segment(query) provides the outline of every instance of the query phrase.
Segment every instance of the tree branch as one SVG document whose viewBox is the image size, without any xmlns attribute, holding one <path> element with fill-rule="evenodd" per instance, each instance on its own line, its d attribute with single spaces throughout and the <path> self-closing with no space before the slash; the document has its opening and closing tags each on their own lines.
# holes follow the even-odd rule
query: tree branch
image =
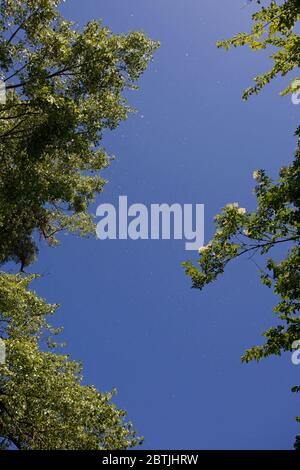
<svg viewBox="0 0 300 470">
<path fill-rule="evenodd" d="M 23 28 L 27 22 L 28 21 L 37 13 L 38 13 L 38 10 L 35 10 L 26 18 L 24 20 L 17 28 L 12 34 L 8 40 L 7 41 L 6 46 L 8 46 L 12 41 L 21 29 L 23 29 Z"/>
</svg>

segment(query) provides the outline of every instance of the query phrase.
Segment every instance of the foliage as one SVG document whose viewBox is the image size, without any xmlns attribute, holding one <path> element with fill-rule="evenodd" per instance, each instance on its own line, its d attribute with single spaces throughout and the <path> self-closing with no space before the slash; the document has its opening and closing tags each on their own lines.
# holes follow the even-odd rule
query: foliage
<svg viewBox="0 0 300 470">
<path fill-rule="evenodd" d="M 273 289 L 275 294 L 280 297 L 280 301 L 274 310 L 284 322 L 285 326 L 281 325 L 276 328 L 272 328 L 265 333 L 267 340 L 265 346 L 252 348 L 243 356 L 242 361 L 259 360 L 272 354 L 279 355 L 282 351 L 291 351 L 293 342 L 300 338 L 300 317 L 296 315 L 300 308 L 300 250 L 299 245 L 300 231 L 300 148 L 294 162 L 289 166 L 281 169 L 279 183 L 273 183 L 263 170 L 254 171 L 254 176 L 257 183 L 255 189 L 258 205 L 257 210 L 250 213 L 236 203 L 229 204 L 223 208 L 223 212 L 215 217 L 217 230 L 213 238 L 208 244 L 200 249 L 199 269 L 190 262 L 185 262 L 186 272 L 192 279 L 193 287 L 201 289 L 222 274 L 227 264 L 232 260 L 247 253 L 252 257 L 259 253 L 267 258 L 264 269 L 260 269 L 261 280 L 263 284 Z M 280 261 L 266 256 L 282 243 L 286 243 L 289 247 Z M 274 255 L 282 256 L 281 251 L 277 250 Z"/>
<path fill-rule="evenodd" d="M 12 260 L 20 262 L 22 268 L 33 261 L 37 253 L 35 231 L 50 244 L 58 243 L 54 235 L 61 230 L 67 230 L 84 235 L 94 231 L 94 226 L 87 208 L 95 193 L 102 191 L 104 182 L 98 172 L 108 165 L 110 158 L 100 145 L 104 129 L 113 129 L 132 111 L 124 96 L 125 90 L 135 90 L 137 80 L 145 70 L 158 44 L 147 38 L 142 31 L 116 35 L 97 21 L 90 21 L 81 33 L 75 25 L 61 17 L 57 8 L 59 0 L 3 0 L 0 7 L 0 77 L 6 82 L 7 102 L 0 107 L 0 264 Z"/>
<path fill-rule="evenodd" d="M 64 355 L 55 354 L 50 350 L 53 346 L 52 336 L 58 334 L 59 330 L 54 330 L 49 326 L 46 317 L 54 313 L 57 306 L 48 304 L 27 287 L 32 280 L 32 276 L 9 275 L 0 273 L 0 334 L 6 344 L 6 363 L 0 366 L 0 445 L 2 449 L 12 445 L 22 450 L 33 449 L 45 450 L 54 449 L 92 450 L 109 449 L 125 449 L 141 442 L 130 423 L 124 420 L 125 412 L 116 408 L 111 402 L 112 393 L 100 393 L 92 386 L 82 385 L 81 366 Z M 40 347 L 41 340 L 44 345 L 43 352 Z"/>
<path fill-rule="evenodd" d="M 300 0 L 287 0 L 283 2 L 278 2 L 274 1 L 268 2 L 257 1 L 256 3 L 260 4 L 269 3 L 266 8 L 263 4 L 260 9 L 252 15 L 253 25 L 250 33 L 239 33 L 231 39 L 221 41 L 217 43 L 218 47 L 222 47 L 228 50 L 231 46 L 235 47 L 247 45 L 254 51 L 264 50 L 268 48 L 275 49 L 270 56 L 274 63 L 269 71 L 254 78 L 256 85 L 246 89 L 242 97 L 246 99 L 253 94 L 258 94 L 262 88 L 278 75 L 283 76 L 287 75 L 292 69 L 300 67 L 300 37 L 294 30 L 295 26 L 300 18 Z M 296 87 L 294 79 L 287 88 L 281 93 L 284 94 L 296 91 L 300 89 L 300 83 Z"/>
<path fill-rule="evenodd" d="M 265 344 L 248 349 L 242 357 L 242 362 L 258 361 L 271 355 L 279 355 L 283 352 L 293 350 L 293 342 L 300 339 L 300 245 L 300 126 L 296 132 L 298 147 L 293 162 L 280 170 L 279 181 L 275 183 L 267 176 L 264 170 L 256 170 L 253 175 L 256 182 L 255 192 L 257 199 L 257 209 L 250 213 L 236 202 L 229 204 L 215 218 L 217 230 L 212 240 L 199 250 L 200 258 L 196 265 L 190 261 L 183 263 L 187 275 L 191 277 L 193 287 L 201 290 L 204 286 L 213 281 L 224 271 L 229 262 L 243 255 L 248 255 L 252 260 L 257 254 L 262 256 L 265 261 L 264 268 L 259 268 L 261 282 L 273 290 L 275 295 L 279 297 L 279 302 L 274 309 L 278 319 L 279 324 L 263 333 Z M 300 17 L 300 0 L 287 0 L 280 3 L 274 1 L 268 2 L 268 7 L 262 6 L 253 16 L 253 26 L 250 34 L 241 33 L 229 40 L 219 42 L 217 46 L 226 48 L 247 45 L 254 51 L 269 48 L 277 50 L 270 55 L 275 63 L 270 71 L 255 78 L 256 85 L 246 90 L 243 96 L 245 100 L 253 93 L 259 93 L 263 87 L 278 75 L 285 75 L 300 64 L 300 36 L 293 30 Z M 300 86 L 293 81 L 282 94 L 299 90 Z M 300 450 L 300 435 L 295 441 L 295 449 Z M 295 387 L 291 390 L 295 393 L 300 392 L 300 387 Z M 300 423 L 300 416 L 296 420 Z"/>
<path fill-rule="evenodd" d="M 82 31 L 61 16 L 58 9 L 61 0 L 3 0 L 0 4 L 0 78 L 6 84 L 6 103 L 0 103 L 0 265 L 12 260 L 21 264 L 21 271 L 33 262 L 38 252 L 37 239 L 42 238 L 52 245 L 57 244 L 56 234 L 62 230 L 87 235 L 94 231 L 93 220 L 87 209 L 95 194 L 103 189 L 104 181 L 99 172 L 109 164 L 111 158 L 100 145 L 105 129 L 113 129 L 133 111 L 124 96 L 129 90 L 137 90 L 137 80 L 146 69 L 158 45 L 142 32 L 115 35 L 99 21 L 90 21 Z M 51 350 L 56 345 L 52 336 L 60 333 L 48 324 L 47 317 L 53 314 L 57 306 L 49 305 L 28 288 L 33 277 L 25 275 L 11 275 L 0 271 L 0 340 L 5 342 L 6 360 L 0 367 L 0 449 L 16 448 L 24 450 L 73 449 L 77 450 L 126 449 L 141 442 L 123 410 L 118 410 L 111 400 L 114 393 L 99 393 L 94 386 L 83 385 L 81 365 Z"/>
</svg>

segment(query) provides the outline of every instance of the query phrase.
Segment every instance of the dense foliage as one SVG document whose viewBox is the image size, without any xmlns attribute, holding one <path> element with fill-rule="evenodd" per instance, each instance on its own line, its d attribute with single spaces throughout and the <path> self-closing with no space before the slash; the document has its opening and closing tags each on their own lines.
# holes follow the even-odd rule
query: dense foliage
<svg viewBox="0 0 300 470">
<path fill-rule="evenodd" d="M 81 366 L 64 355 L 55 354 L 52 350 L 55 344 L 51 336 L 58 334 L 59 330 L 53 330 L 48 323 L 46 317 L 54 313 L 57 306 L 47 304 L 44 299 L 39 299 L 34 292 L 27 288 L 33 277 L 27 276 L 0 274 L 0 334 L 6 346 L 6 363 L 0 366 L 0 437 L 0 449 L 13 445 L 22 450 L 33 449 L 47 450 L 52 449 L 94 450 L 107 449 L 124 449 L 135 445 L 141 440 L 136 437 L 131 424 L 124 421 L 125 412 L 116 408 L 111 402 L 112 393 L 101 394 L 92 386 L 82 385 Z"/>
<path fill-rule="evenodd" d="M 252 3 L 262 4 L 261 8 L 252 15 L 253 25 L 252 29 L 250 33 L 239 33 L 231 39 L 221 41 L 217 43 L 218 47 L 224 47 L 227 51 L 231 47 L 248 46 L 254 51 L 259 51 L 269 48 L 273 51 L 270 57 L 274 63 L 269 71 L 254 78 L 255 85 L 246 89 L 242 98 L 246 99 L 253 94 L 258 94 L 264 86 L 277 76 L 285 76 L 291 71 L 300 66 L 300 38 L 295 28 L 300 18 L 300 0 L 286 0 L 282 2 L 270 1 L 268 3 L 260 0 Z M 292 80 L 288 87 L 281 94 L 285 94 L 292 91 L 299 90 L 300 86 L 294 87 L 295 80 Z"/>
<path fill-rule="evenodd" d="M 97 21 L 90 21 L 81 33 L 73 24 L 61 17 L 56 7 L 61 2 L 57 0 L 13 1 L 1 1 L 0 14 L 0 78 L 6 83 L 7 103 L 0 107 L 0 263 L 11 259 L 21 263 L 22 269 L 34 260 L 37 250 L 33 235 L 35 231 L 51 244 L 56 243 L 55 234 L 62 229 L 87 234 L 94 230 L 92 220 L 87 208 L 95 193 L 102 191 L 104 182 L 98 172 L 109 164 L 110 158 L 100 144 L 104 129 L 113 129 L 126 117 L 131 109 L 124 97 L 124 90 L 136 89 L 136 81 L 147 66 L 158 45 L 139 31 L 117 36 Z"/>
<path fill-rule="evenodd" d="M 101 146 L 104 129 L 113 129 L 132 111 L 124 96 L 125 91 L 137 89 L 136 82 L 147 67 L 158 44 L 148 38 L 141 32 L 115 35 L 99 21 L 90 21 L 82 31 L 61 16 L 58 9 L 61 0 L 2 0 L 0 4 L 0 78 L 6 87 L 6 103 L 0 103 L 0 265 L 12 260 L 19 264 L 21 272 L 34 261 L 38 252 L 37 239 L 41 238 L 53 245 L 57 244 L 56 234 L 63 229 L 85 235 L 95 231 L 88 206 L 97 192 L 102 191 L 104 182 L 99 172 L 109 164 L 110 157 Z M 125 421 L 125 412 L 117 409 L 111 401 L 112 394 L 99 392 L 92 386 L 83 385 L 80 364 L 70 360 L 68 356 L 55 354 L 52 349 L 55 344 L 51 336 L 58 333 L 49 326 L 46 317 L 54 313 L 56 306 L 49 305 L 28 287 L 33 277 L 23 274 L 13 275 L 0 271 L 0 449 L 15 447 L 22 450 L 39 449 L 124 449 L 137 445 L 142 439 L 137 438 L 130 422 Z M 2 365 L 4 343 L 6 356 Z M 45 341 L 47 330 L 51 337 Z"/>
</svg>

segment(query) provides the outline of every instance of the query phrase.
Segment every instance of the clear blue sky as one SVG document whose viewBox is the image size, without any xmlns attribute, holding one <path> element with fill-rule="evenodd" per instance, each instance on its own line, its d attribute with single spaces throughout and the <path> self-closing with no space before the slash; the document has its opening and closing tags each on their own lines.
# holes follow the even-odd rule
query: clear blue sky
<svg viewBox="0 0 300 470">
<path fill-rule="evenodd" d="M 264 361 L 260 364 L 241 365 L 239 358 L 246 348 L 261 342 L 260 333 L 276 321 L 272 310 L 275 300 L 271 291 L 261 285 L 255 265 L 245 259 L 231 265 L 223 278 L 202 292 L 193 290 L 180 265 L 187 258 L 196 259 L 196 253 L 185 252 L 183 241 L 104 241 L 78 239 L 64 236 L 59 249 L 42 248 L 38 262 L 33 269 L 45 275 L 36 285 L 36 290 L 50 301 L 63 304 L 54 321 L 65 326 L 63 336 L 73 357 L 83 361 L 86 382 L 95 384 L 101 390 L 118 389 L 117 404 L 127 410 L 139 433 L 145 435 L 145 449 L 290 449 L 299 427 L 293 417 L 299 413 L 299 399 L 290 392 L 290 387 L 299 383 L 299 369 L 292 365 L 289 355 Z M 64 14 L 82 25 L 91 18 L 100 18 L 115 32 L 143 29 L 153 38 L 162 41 L 153 63 L 141 81 L 140 92 L 131 94 L 131 101 L 139 111 L 112 133 L 105 133 L 104 146 L 118 157 L 105 175 L 110 181 L 92 209 L 102 202 L 116 203 L 120 195 L 127 195 L 130 203 L 204 203 L 206 208 L 206 243 L 213 234 L 213 216 L 228 202 L 239 201 L 241 206 L 254 209 L 252 171 L 262 167 L 275 177 L 279 167 L 291 160 L 296 144 L 293 133 L 298 123 L 299 108 L 277 94 L 286 82 L 277 80 L 260 95 L 246 103 L 241 100 L 242 90 L 250 85 L 252 77 L 269 66 L 267 55 L 242 49 L 228 53 L 215 47 L 215 41 L 249 29 L 252 7 L 244 6 L 247 0 L 84 0 L 67 0 L 63 7 Z"/>
</svg>

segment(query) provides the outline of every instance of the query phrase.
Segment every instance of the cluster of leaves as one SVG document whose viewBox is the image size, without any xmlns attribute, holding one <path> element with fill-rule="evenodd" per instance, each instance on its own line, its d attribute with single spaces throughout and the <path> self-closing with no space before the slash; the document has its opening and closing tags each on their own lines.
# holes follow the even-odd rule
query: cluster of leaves
<svg viewBox="0 0 300 470">
<path fill-rule="evenodd" d="M 254 51 L 267 49 L 269 47 L 276 50 L 271 55 L 274 64 L 269 71 L 254 78 L 255 85 L 246 89 L 242 97 L 246 99 L 253 94 L 258 94 L 264 86 L 277 76 L 284 76 L 293 69 L 300 67 L 300 38 L 294 28 L 300 18 L 300 0 L 287 0 L 280 3 L 275 1 L 267 2 L 268 6 L 262 6 L 260 10 L 252 14 L 253 26 L 250 33 L 239 33 L 231 39 L 221 41 L 217 43 L 218 47 L 228 50 L 232 47 L 248 45 Z M 298 91 L 300 86 L 294 79 L 287 88 L 281 93 L 284 94 L 294 91 Z M 266 2 L 257 1 L 256 3 L 260 4 Z"/>
<path fill-rule="evenodd" d="M 273 289 L 275 294 L 280 296 L 281 300 L 274 310 L 285 324 L 271 329 L 264 333 L 268 341 L 264 346 L 252 348 L 243 356 L 242 361 L 259 360 L 272 354 L 278 355 L 283 351 L 291 351 L 293 342 L 300 338 L 300 317 L 296 315 L 300 308 L 300 249 L 299 245 L 300 237 L 300 148 L 294 162 L 289 166 L 281 169 L 279 183 L 273 183 L 263 170 L 254 171 L 254 176 L 257 183 L 255 188 L 258 204 L 257 210 L 251 213 L 247 211 L 236 203 L 231 203 L 224 207 L 222 213 L 216 216 L 216 222 L 217 230 L 212 240 L 199 250 L 201 255 L 197 267 L 190 262 L 185 262 L 186 273 L 192 278 L 193 287 L 201 289 L 224 272 L 225 267 L 231 260 L 248 253 L 250 257 L 259 254 L 267 258 L 264 269 L 260 269 L 262 283 Z M 278 245 L 284 243 L 289 244 L 289 248 L 280 261 L 267 257 L 268 253 Z"/>
<path fill-rule="evenodd" d="M 206 285 L 210 283 L 223 273 L 227 264 L 232 260 L 246 254 L 251 258 L 258 254 L 265 258 L 265 268 L 259 268 L 262 284 L 274 289 L 275 295 L 280 297 L 280 301 L 273 310 L 277 315 L 280 322 L 278 326 L 272 327 L 263 333 L 267 341 L 261 346 L 255 346 L 245 352 L 242 358 L 242 362 L 258 361 L 271 355 L 279 355 L 286 351 L 293 351 L 293 345 L 300 337 L 300 235 L 300 150 L 298 150 L 294 162 L 289 166 L 281 169 L 279 182 L 274 184 L 263 170 L 254 171 L 254 176 L 257 181 L 255 191 L 258 202 L 257 210 L 250 213 L 236 203 L 231 203 L 224 207 L 222 213 L 215 217 L 217 230 L 212 240 L 205 246 L 200 248 L 200 258 L 195 266 L 190 260 L 183 263 L 187 275 L 191 277 L 193 287 L 201 290 Z M 280 260 L 266 256 L 277 245 L 287 244 L 288 248 Z M 295 448 L 300 450 L 300 436 L 295 442 Z M 291 390 L 296 393 L 300 392 L 300 387 L 295 387 Z M 296 421 L 300 422 L 299 416 Z"/>
<path fill-rule="evenodd" d="M 63 229 L 85 235 L 94 231 L 93 222 L 87 208 L 96 193 L 102 191 L 104 182 L 99 172 L 109 164 L 110 157 L 101 146 L 104 129 L 114 129 L 132 110 L 124 96 L 124 91 L 137 89 L 136 81 L 145 70 L 158 45 L 141 32 L 116 35 L 99 22 L 90 21 L 82 32 L 73 24 L 61 17 L 57 8 L 61 0 L 3 0 L 0 4 L 0 78 L 6 84 L 6 104 L 0 104 L 0 265 L 10 261 L 21 263 L 21 271 L 35 260 L 38 249 L 36 244 L 37 234 L 53 245 L 57 244 L 56 234 Z M 92 386 L 83 385 L 81 366 L 64 355 L 55 354 L 51 349 L 56 345 L 52 337 L 60 332 L 51 328 L 46 318 L 54 313 L 56 306 L 48 305 L 28 288 L 32 277 L 19 274 L 15 276 L 0 271 L 0 341 L 4 341 L 6 352 L 5 364 L 0 365 L 0 448 L 37 449 L 95 449 L 125 449 L 141 442 L 123 410 L 117 409 L 111 400 L 114 393 L 100 393 Z M 47 332 L 50 336 L 44 345 Z"/>
<path fill-rule="evenodd" d="M 298 147 L 294 160 L 290 165 L 281 169 L 278 182 L 274 183 L 263 170 L 256 170 L 253 175 L 256 181 L 255 193 L 257 198 L 257 209 L 251 213 L 237 203 L 228 204 L 216 218 L 216 233 L 208 245 L 200 248 L 200 258 L 196 265 L 189 261 L 183 263 L 187 275 L 191 277 L 193 287 L 201 290 L 204 286 L 213 281 L 223 272 L 230 261 L 244 255 L 252 259 L 258 254 L 264 259 L 265 264 L 264 268 L 259 268 L 262 283 L 272 289 L 280 301 L 274 309 L 277 316 L 279 324 L 263 333 L 265 344 L 248 349 L 242 357 L 242 362 L 257 361 L 271 355 L 279 355 L 283 352 L 293 350 L 293 343 L 300 339 L 300 188 L 300 126 L 296 132 Z M 241 33 L 229 40 L 219 42 L 217 46 L 227 48 L 247 45 L 254 51 L 269 48 L 275 49 L 271 56 L 275 63 L 270 71 L 255 78 L 256 86 L 247 89 L 242 97 L 246 99 L 253 93 L 259 93 L 262 88 L 278 75 L 284 76 L 290 71 L 300 66 L 300 38 L 294 29 L 300 18 L 300 0 L 287 0 L 279 4 L 275 1 L 267 2 L 268 6 L 263 6 L 252 16 L 253 24 L 251 33 Z M 294 80 L 282 93 L 295 92 L 300 88 L 299 82 Z M 295 441 L 295 449 L 300 450 L 300 435 Z M 295 393 L 300 392 L 300 387 L 296 386 L 291 390 Z M 260 5 L 264 2 L 256 1 Z M 300 422 L 299 416 L 296 421 Z"/>
<path fill-rule="evenodd" d="M 141 440 L 137 438 L 131 424 L 124 421 L 125 412 L 116 408 L 111 402 L 112 394 L 99 393 L 93 386 L 82 385 L 81 366 L 64 355 L 55 354 L 49 349 L 42 352 L 40 348 L 43 338 L 48 345 L 53 345 L 52 334 L 56 335 L 60 330 L 53 330 L 47 322 L 46 316 L 54 314 L 57 305 L 48 305 L 43 299 L 39 299 L 34 292 L 27 288 L 33 277 L 28 276 L 24 277 L 4 274 L 0 275 L 0 332 L 6 348 L 6 363 L 0 366 L 0 437 L 0 448 L 5 449 L 13 445 L 22 450 L 33 449 L 47 450 L 52 449 L 92 450 L 111 449 L 124 449 L 137 445 Z"/>
<path fill-rule="evenodd" d="M 94 226 L 87 208 L 96 193 L 103 190 L 104 181 L 98 172 L 108 165 L 110 157 L 100 145 L 104 129 L 114 129 L 132 110 L 124 97 L 124 91 L 137 88 L 136 81 L 145 70 L 158 44 L 148 38 L 141 32 L 116 35 L 99 22 L 90 21 L 81 32 L 73 24 L 61 17 L 56 7 L 61 2 L 57 0 L 12 1 L 3 0 L 0 7 L 0 78 L 5 82 L 7 94 L 6 105 L 0 105 L 0 264 L 12 259 L 26 267 L 33 261 L 38 249 L 32 237 L 35 231 L 51 244 L 58 243 L 54 235 L 61 230 L 68 230 L 85 235 L 94 231 Z"/>
<path fill-rule="evenodd" d="M 293 351 L 293 344 L 300 339 L 300 318 L 299 314 L 300 306 L 300 150 L 299 148 L 292 164 L 281 169 L 279 182 L 275 183 L 261 170 L 255 171 L 253 175 L 257 183 L 255 189 L 258 205 L 257 209 L 252 212 L 248 212 L 237 203 L 231 203 L 224 207 L 222 213 L 215 217 L 217 230 L 212 240 L 205 246 L 200 248 L 200 258 L 196 266 L 191 261 L 183 262 L 187 275 L 191 277 L 193 287 L 201 290 L 206 285 L 210 283 L 223 273 L 228 263 L 242 255 L 248 254 L 251 259 L 258 254 L 265 260 L 265 268 L 259 268 L 262 283 L 272 289 L 276 295 L 281 299 L 273 310 L 277 315 L 279 322 L 278 326 L 272 327 L 263 333 L 266 340 L 262 346 L 255 346 L 245 352 L 242 358 L 242 362 L 258 361 L 271 355 L 279 355 L 286 351 Z M 287 250 L 275 250 L 276 246 L 288 246 Z M 300 387 L 293 387 L 292 392 L 300 392 Z M 300 449 L 300 440 L 297 439 L 295 447 Z M 275 258 L 269 256 L 270 251 L 275 251 Z M 296 418 L 300 422 L 300 417 Z"/>
</svg>

